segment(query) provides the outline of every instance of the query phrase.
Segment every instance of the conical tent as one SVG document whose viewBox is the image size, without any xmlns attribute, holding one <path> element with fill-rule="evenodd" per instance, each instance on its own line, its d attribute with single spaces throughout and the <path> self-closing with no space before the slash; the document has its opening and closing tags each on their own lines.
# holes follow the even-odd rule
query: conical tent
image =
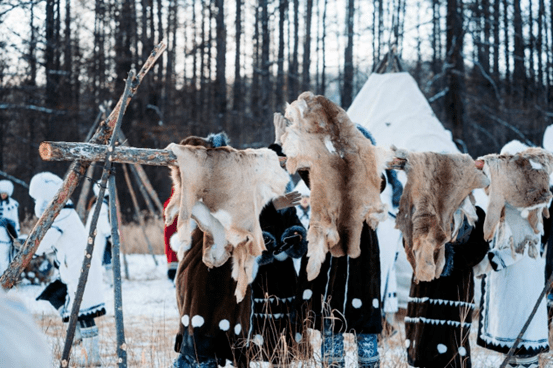
<svg viewBox="0 0 553 368">
<path fill-rule="evenodd" d="M 373 73 L 355 98 L 347 113 L 352 121 L 361 125 L 369 130 L 375 138 L 379 146 L 387 147 L 392 145 L 412 151 L 428 151 L 444 153 L 455 153 L 459 151 L 453 140 L 451 132 L 445 129 L 433 112 L 427 100 L 410 74 L 406 72 L 380 74 Z"/>
</svg>

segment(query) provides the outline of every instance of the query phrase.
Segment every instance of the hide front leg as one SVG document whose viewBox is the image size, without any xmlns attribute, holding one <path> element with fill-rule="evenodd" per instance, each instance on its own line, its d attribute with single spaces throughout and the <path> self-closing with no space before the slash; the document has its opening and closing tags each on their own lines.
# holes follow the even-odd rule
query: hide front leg
<svg viewBox="0 0 553 368">
<path fill-rule="evenodd" d="M 416 278 L 420 281 L 430 281 L 434 279 L 436 271 L 436 265 L 434 259 L 434 250 L 433 246 L 431 242 L 429 242 L 428 235 L 425 235 L 416 240 L 413 249 L 416 264 L 415 273 Z"/>
<path fill-rule="evenodd" d="M 437 250 L 436 255 L 436 262 L 434 278 L 436 279 L 440 277 L 442 273 L 446 263 L 445 254 L 445 245 L 443 245 Z"/>
<path fill-rule="evenodd" d="M 210 236 L 204 238 L 203 261 L 209 268 L 218 267 L 224 264 L 230 257 L 232 250 L 232 246 L 228 244 L 224 227 L 216 218 L 212 216 L 206 205 L 201 202 L 196 202 L 193 208 L 193 216 L 201 230 Z"/>
</svg>

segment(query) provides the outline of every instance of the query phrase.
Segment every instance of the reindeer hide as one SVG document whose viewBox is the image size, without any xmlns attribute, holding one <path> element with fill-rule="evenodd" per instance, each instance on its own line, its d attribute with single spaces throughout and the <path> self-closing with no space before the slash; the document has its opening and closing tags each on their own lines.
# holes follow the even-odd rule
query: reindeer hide
<svg viewBox="0 0 553 368">
<path fill-rule="evenodd" d="M 207 149 L 203 147 L 173 144 L 166 147 L 177 156 L 178 167 L 172 167 L 174 193 L 165 210 L 166 225 L 172 223 L 178 213 L 178 238 L 181 243 L 181 250 L 189 248 L 190 238 L 190 218 L 194 219 L 200 228 L 205 234 L 203 260 L 208 267 L 217 267 L 224 264 L 233 252 L 234 264 L 233 276 L 238 282 L 236 296 L 239 303 L 242 299 L 247 286 L 253 279 L 253 268 L 256 258 L 265 248 L 259 220 L 259 216 L 265 204 L 272 199 L 283 194 L 289 179 L 288 175 L 280 166 L 278 158 L 274 151 L 267 149 L 256 149 L 238 150 L 228 147 L 223 147 Z M 238 253 L 235 248 L 241 248 Z"/>
<path fill-rule="evenodd" d="M 467 154 L 442 154 L 430 152 L 409 152 L 396 149 L 396 157 L 405 158 L 407 162 L 404 168 L 407 174 L 408 179 L 400 201 L 399 210 L 396 220 L 396 226 L 403 234 L 407 258 L 413 268 L 417 280 L 430 281 L 439 277 L 445 264 L 445 244 L 455 240 L 458 229 L 465 216 L 472 225 L 476 219 L 474 205 L 469 196 L 473 189 L 486 187 L 488 183 L 486 176 L 475 167 L 475 161 Z"/>
<path fill-rule="evenodd" d="M 513 252 L 522 254 L 528 244 L 528 253 L 533 259 L 538 255 L 537 242 L 528 240 L 534 238 L 531 233 L 538 234 L 543 233 L 543 216 L 549 217 L 548 208 L 551 202 L 552 194 L 549 188 L 549 176 L 553 170 L 553 155 L 545 150 L 538 148 L 530 148 L 514 155 L 506 154 L 501 155 L 493 154 L 484 156 L 478 159 L 485 161 L 483 170 L 490 180 L 490 185 L 488 189 L 489 201 L 486 219 L 484 225 L 484 236 L 487 241 L 491 240 L 497 231 L 501 238 L 509 237 L 509 241 L 503 241 L 502 244 L 509 244 Z M 505 205 L 509 205 L 517 209 L 527 225 L 525 231 L 518 230 L 512 235 L 505 227 Z"/>
<path fill-rule="evenodd" d="M 356 259 L 360 254 L 360 240 L 363 221 L 375 230 L 380 220 L 386 219 L 387 207 L 380 201 L 381 175 L 386 165 L 392 158 L 391 151 L 373 146 L 362 134 L 350 120 L 344 110 L 323 96 L 316 96 L 309 92 L 304 92 L 286 109 L 286 117 L 293 123 L 287 129 L 282 138 L 284 151 L 287 156 L 287 170 L 293 174 L 299 169 L 309 169 L 311 196 L 311 218 L 307 237 L 309 262 L 307 267 L 308 279 L 313 280 L 318 274 L 328 251 L 335 257 L 347 255 Z"/>
</svg>

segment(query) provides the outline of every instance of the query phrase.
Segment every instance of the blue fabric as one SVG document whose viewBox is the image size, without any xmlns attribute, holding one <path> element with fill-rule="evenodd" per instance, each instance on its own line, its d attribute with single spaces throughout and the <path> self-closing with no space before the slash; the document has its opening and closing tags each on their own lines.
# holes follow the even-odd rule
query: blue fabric
<svg viewBox="0 0 553 368">
<path fill-rule="evenodd" d="M 377 338 L 377 334 L 360 334 L 357 336 L 358 358 L 358 364 L 359 368 L 375 368 L 379 367 L 379 358 Z"/>
<path fill-rule="evenodd" d="M 208 358 L 201 362 L 197 362 L 194 358 L 187 355 L 180 354 L 178 358 L 173 362 L 172 368 L 217 368 L 218 366 L 215 358 Z"/>
<path fill-rule="evenodd" d="M 343 334 L 333 334 L 329 323 L 325 321 L 325 328 L 323 332 L 323 339 L 321 347 L 323 366 L 336 367 L 345 367 L 345 360 L 344 341 Z M 359 368 L 378 368 L 380 364 L 377 339 L 377 334 L 359 334 L 357 337 L 358 359 L 358 364 Z"/>
<path fill-rule="evenodd" d="M 399 205 L 400 199 L 402 195 L 403 191 L 403 186 L 402 184 L 397 177 L 397 174 L 395 170 L 385 170 L 385 171 L 388 181 L 392 186 L 393 193 L 392 196 L 392 204 L 396 209 Z"/>
<path fill-rule="evenodd" d="M 228 139 L 227 135 L 223 132 L 222 133 L 212 134 L 210 134 L 207 138 L 211 143 L 214 148 L 220 147 L 229 145 L 228 144 Z"/>
<path fill-rule="evenodd" d="M 370 140 L 373 145 L 376 145 L 376 141 L 370 132 L 365 128 L 359 124 L 355 124 L 357 128 L 366 138 Z"/>
</svg>

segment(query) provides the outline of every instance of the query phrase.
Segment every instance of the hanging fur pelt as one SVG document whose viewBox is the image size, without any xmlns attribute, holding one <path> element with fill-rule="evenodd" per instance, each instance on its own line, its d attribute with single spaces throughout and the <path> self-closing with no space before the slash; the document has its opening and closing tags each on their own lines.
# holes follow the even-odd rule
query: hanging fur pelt
<svg viewBox="0 0 553 368">
<path fill-rule="evenodd" d="M 456 239 L 457 233 L 465 217 L 472 226 L 477 219 L 473 200 L 469 196 L 475 188 L 484 188 L 490 183 L 485 175 L 476 168 L 474 160 L 468 154 L 444 154 L 429 152 L 408 152 L 401 150 L 395 150 L 396 157 L 407 159 L 404 168 L 408 178 L 400 201 L 398 214 L 396 220 L 396 226 L 403 234 L 407 258 L 414 270 L 415 279 L 419 281 L 429 281 L 440 277 L 445 264 L 445 244 Z"/>
<path fill-rule="evenodd" d="M 351 121 L 344 110 L 323 96 L 316 96 L 309 92 L 303 92 L 286 110 L 286 118 L 293 123 L 287 128 L 282 138 L 284 152 L 287 156 L 287 170 L 293 174 L 298 170 L 308 170 L 311 193 L 311 218 L 307 237 L 309 261 L 307 267 L 308 279 L 313 280 L 318 274 L 328 251 L 335 257 L 347 255 L 353 258 L 360 256 L 360 239 L 364 220 L 371 228 L 376 229 L 378 223 L 386 218 L 387 208 L 380 200 L 381 176 L 388 162 L 392 160 L 392 152 L 375 146 L 361 133 Z"/>
<path fill-rule="evenodd" d="M 509 241 L 502 244 L 510 244 L 513 252 L 522 254 L 528 245 L 528 255 L 533 258 L 537 257 L 539 253 L 538 246 L 539 240 L 533 235 L 543 233 L 543 216 L 549 217 L 548 209 L 553 195 L 550 190 L 550 175 L 553 170 L 553 155 L 544 149 L 538 148 L 530 148 L 514 155 L 506 154 L 491 154 L 478 158 L 484 162 L 483 172 L 489 177 L 491 183 L 488 189 L 489 201 L 486 218 L 484 225 L 484 236 L 487 241 L 491 240 L 496 232 L 502 237 L 509 233 Z M 520 230 L 511 235 L 505 228 L 505 213 L 504 208 L 507 204 L 519 210 L 522 217 L 527 220 L 529 226 L 525 226 L 525 231 Z"/>
<path fill-rule="evenodd" d="M 171 224 L 178 213 L 178 238 L 180 242 L 179 259 L 182 259 L 183 252 L 190 247 L 191 237 L 190 218 L 194 219 L 198 226 L 205 234 L 204 242 L 203 261 L 208 267 L 218 267 L 225 263 L 233 255 L 233 277 L 238 282 L 235 295 L 239 303 L 243 298 L 248 284 L 252 282 L 255 262 L 255 257 L 259 256 L 265 248 L 262 232 L 259 222 L 259 216 L 266 203 L 284 193 L 290 177 L 280 165 L 277 155 L 270 149 L 254 149 L 238 150 L 228 147 L 208 148 L 176 144 L 172 143 L 166 148 L 174 153 L 177 158 L 178 167 L 171 167 L 172 173 L 174 192 L 165 210 L 166 225 Z"/>
</svg>

